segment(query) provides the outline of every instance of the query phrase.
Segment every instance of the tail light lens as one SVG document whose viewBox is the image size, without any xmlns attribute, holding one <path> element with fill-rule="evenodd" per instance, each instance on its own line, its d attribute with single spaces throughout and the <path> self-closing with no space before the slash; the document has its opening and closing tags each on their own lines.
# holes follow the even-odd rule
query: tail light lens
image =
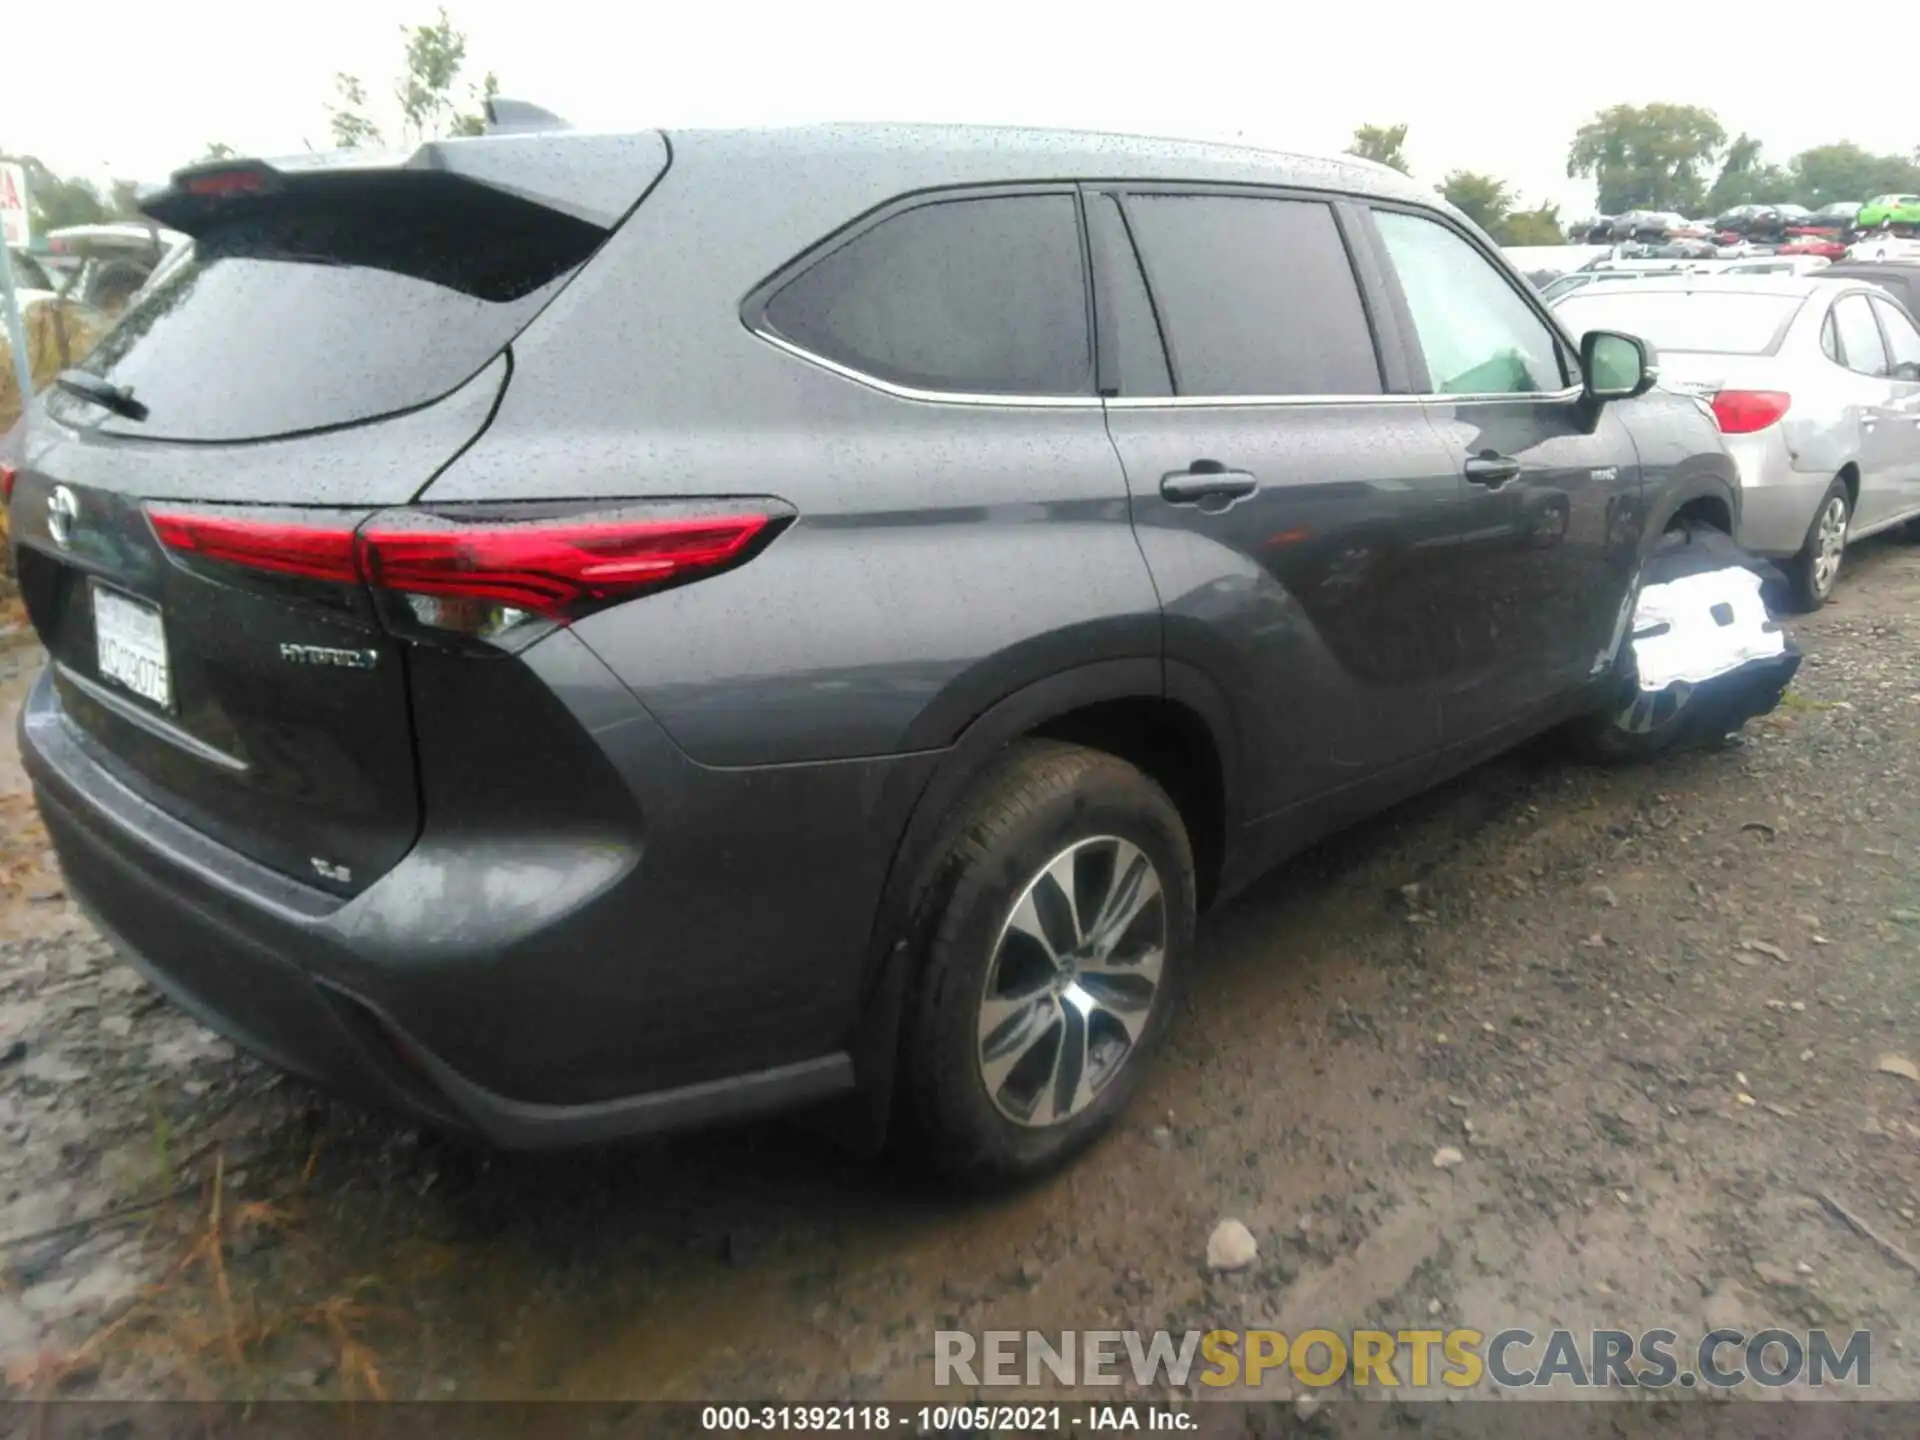
<svg viewBox="0 0 1920 1440">
<path fill-rule="evenodd" d="M 556 512 L 514 506 L 409 508 L 290 524 L 281 510 L 266 519 L 237 508 L 148 509 L 161 543 L 181 557 L 278 577 L 367 586 L 390 629 L 424 638 L 460 638 L 516 648 L 547 630 L 639 594 L 714 574 L 751 558 L 795 513 L 780 501 L 760 498 L 730 502 L 684 502 Z"/>
<path fill-rule="evenodd" d="M 323 582 L 354 583 L 360 579 L 353 551 L 353 528 L 349 525 L 337 528 L 224 514 L 150 510 L 148 515 L 159 540 L 170 550 L 211 562 Z"/>
<path fill-rule="evenodd" d="M 1729 435 L 1753 433 L 1764 429 L 1780 420 L 1790 408 L 1791 396 L 1785 392 L 1741 390 L 1721 390 L 1712 397 L 1711 407 L 1721 432 Z"/>
<path fill-rule="evenodd" d="M 17 468 L 7 464 L 0 464 L 0 504 L 11 503 L 17 477 Z"/>
</svg>

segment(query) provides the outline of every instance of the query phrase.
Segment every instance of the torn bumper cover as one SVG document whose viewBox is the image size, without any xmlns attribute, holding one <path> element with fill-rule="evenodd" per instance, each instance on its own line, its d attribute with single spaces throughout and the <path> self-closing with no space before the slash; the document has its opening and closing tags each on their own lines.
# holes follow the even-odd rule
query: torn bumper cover
<svg viewBox="0 0 1920 1440">
<path fill-rule="evenodd" d="M 1628 731 L 1646 731 L 1677 723 L 1699 739 L 1717 739 L 1777 707 L 1800 664 L 1801 650 L 1770 611 L 1766 596 L 1784 586 L 1784 578 L 1770 563 L 1754 556 L 1717 531 L 1689 526 L 1683 539 L 1663 546 L 1646 562 L 1629 636 L 1635 688 L 1615 722 Z"/>
</svg>

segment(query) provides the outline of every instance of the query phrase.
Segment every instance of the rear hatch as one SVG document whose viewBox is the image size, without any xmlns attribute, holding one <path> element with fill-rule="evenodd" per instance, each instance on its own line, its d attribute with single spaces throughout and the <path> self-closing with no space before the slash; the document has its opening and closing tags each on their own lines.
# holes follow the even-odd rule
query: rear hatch
<svg viewBox="0 0 1920 1440">
<path fill-rule="evenodd" d="M 588 259 L 666 166 L 660 137 L 536 137 L 431 143 L 412 155 L 277 167 L 257 162 L 183 172 L 148 210 L 194 237 L 194 253 L 134 306 L 74 376 L 29 415 L 11 512 L 23 598 L 52 659 L 62 706 L 96 760 L 143 798 L 256 861 L 342 895 L 360 891 L 409 849 L 421 826 L 405 645 L 383 621 L 355 563 L 354 535 L 371 516 L 403 506 L 484 430 L 512 370 L 507 345 Z"/>
</svg>

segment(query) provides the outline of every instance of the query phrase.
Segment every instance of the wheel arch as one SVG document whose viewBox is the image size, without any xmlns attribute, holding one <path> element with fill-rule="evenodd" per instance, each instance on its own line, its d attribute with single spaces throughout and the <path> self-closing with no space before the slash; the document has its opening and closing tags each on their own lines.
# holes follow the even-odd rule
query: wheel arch
<svg viewBox="0 0 1920 1440">
<path fill-rule="evenodd" d="M 851 1048 L 863 1097 L 850 1128 L 850 1138 L 866 1146 L 881 1143 L 888 1129 L 901 1010 L 917 938 L 913 930 L 919 899 L 933 877 L 942 837 L 967 794 L 1006 746 L 1027 738 L 1066 739 L 1119 754 L 1160 782 L 1180 810 L 1196 854 L 1196 892 L 1203 905 L 1222 871 L 1237 818 L 1233 808 L 1239 748 L 1224 695 L 1202 671 L 1187 665 L 1143 657 L 1086 664 L 1022 686 L 980 711 L 957 735 L 911 800 L 881 892 L 866 954 L 866 1004 Z"/>
<path fill-rule="evenodd" d="M 1731 536 L 1737 536 L 1740 514 L 1737 478 L 1731 473 L 1729 461 L 1728 472 L 1723 474 L 1719 468 L 1695 468 L 1679 475 L 1661 492 L 1652 504 L 1643 533 L 1643 546 L 1650 547 L 1668 530 L 1681 521 L 1692 520 L 1709 525 Z"/>
</svg>

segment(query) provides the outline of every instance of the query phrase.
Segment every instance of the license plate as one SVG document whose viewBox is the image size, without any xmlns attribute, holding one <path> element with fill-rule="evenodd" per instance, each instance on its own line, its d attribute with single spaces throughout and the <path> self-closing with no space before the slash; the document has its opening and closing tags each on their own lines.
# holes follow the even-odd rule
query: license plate
<svg viewBox="0 0 1920 1440">
<path fill-rule="evenodd" d="M 99 676 L 114 681 L 162 709 L 172 709 L 171 676 L 162 614 L 158 608 L 95 584 L 92 590 Z"/>
</svg>

